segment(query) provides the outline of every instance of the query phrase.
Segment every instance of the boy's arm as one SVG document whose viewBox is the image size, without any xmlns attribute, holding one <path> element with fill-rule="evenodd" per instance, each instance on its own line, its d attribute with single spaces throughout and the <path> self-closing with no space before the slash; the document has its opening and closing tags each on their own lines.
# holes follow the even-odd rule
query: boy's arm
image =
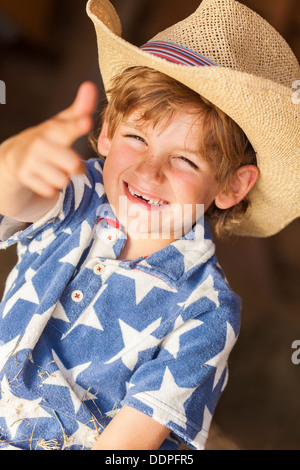
<svg viewBox="0 0 300 470">
<path fill-rule="evenodd" d="M 105 429 L 92 449 L 93 450 L 157 450 L 170 433 L 170 430 L 150 417 L 135 409 L 127 406 L 124 406 L 113 419 Z"/>
<path fill-rule="evenodd" d="M 79 89 L 75 101 L 71 106 L 54 117 L 41 124 L 26 130 L 4 142 L 0 147 L 0 214 L 13 218 L 22 222 L 34 222 L 48 212 L 56 203 L 60 190 L 67 186 L 71 175 L 82 173 L 85 168 L 78 154 L 71 148 L 73 143 L 81 136 L 89 132 L 92 127 L 92 114 L 95 109 L 97 98 L 97 89 L 93 83 L 85 82 Z"/>
</svg>

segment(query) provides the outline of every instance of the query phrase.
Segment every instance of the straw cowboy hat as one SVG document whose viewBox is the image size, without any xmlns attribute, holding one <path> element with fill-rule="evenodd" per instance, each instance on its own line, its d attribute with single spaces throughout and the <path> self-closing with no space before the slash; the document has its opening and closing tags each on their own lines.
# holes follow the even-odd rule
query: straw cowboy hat
<svg viewBox="0 0 300 470">
<path fill-rule="evenodd" d="M 235 0 L 204 0 L 193 14 L 182 21 L 157 34 L 149 43 L 139 48 L 121 38 L 121 24 L 115 9 L 108 0 L 89 0 L 87 11 L 95 26 L 97 37 L 100 69 L 105 89 L 109 88 L 112 77 L 131 66 L 147 66 L 170 76 L 197 92 L 225 112 L 243 129 L 257 154 L 257 160 L 260 171 L 259 179 L 250 194 L 251 206 L 244 221 L 234 233 L 241 235 L 263 237 L 275 234 L 300 215 L 300 179 L 299 175 L 300 149 L 300 101 L 297 87 L 300 76 L 299 63 L 285 40 L 260 16 Z"/>
</svg>

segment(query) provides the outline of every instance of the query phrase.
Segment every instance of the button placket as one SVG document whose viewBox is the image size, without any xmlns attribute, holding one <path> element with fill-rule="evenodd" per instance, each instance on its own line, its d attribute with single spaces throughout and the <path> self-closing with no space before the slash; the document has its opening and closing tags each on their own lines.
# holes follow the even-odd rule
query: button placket
<svg viewBox="0 0 300 470">
<path fill-rule="evenodd" d="M 93 259 L 88 261 L 86 265 L 81 268 L 76 275 L 70 282 L 67 288 L 64 292 L 61 299 L 62 304 L 66 312 L 68 312 L 68 317 L 70 321 L 70 327 L 76 322 L 85 309 L 91 305 L 104 282 L 104 278 L 108 275 L 110 270 L 104 264 L 102 260 L 98 258 Z M 94 272 L 94 268 L 97 272 L 97 276 Z M 101 275 L 105 272 L 104 276 Z"/>
</svg>

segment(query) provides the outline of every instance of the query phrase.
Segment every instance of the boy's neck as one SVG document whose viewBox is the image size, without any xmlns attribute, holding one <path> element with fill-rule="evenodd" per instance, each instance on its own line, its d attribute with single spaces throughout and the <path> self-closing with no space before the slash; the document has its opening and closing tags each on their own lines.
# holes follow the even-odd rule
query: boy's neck
<svg viewBox="0 0 300 470">
<path fill-rule="evenodd" d="M 146 257 L 164 248 L 174 242 L 177 238 L 173 238 L 163 239 L 164 238 L 156 239 L 133 239 L 128 236 L 125 246 L 118 258 L 120 260 L 132 260 L 137 259 L 141 257 Z"/>
</svg>

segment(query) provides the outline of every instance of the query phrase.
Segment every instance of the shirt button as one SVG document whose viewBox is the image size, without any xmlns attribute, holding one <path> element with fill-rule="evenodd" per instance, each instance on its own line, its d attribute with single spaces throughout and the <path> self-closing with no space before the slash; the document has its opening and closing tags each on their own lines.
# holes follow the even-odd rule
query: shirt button
<svg viewBox="0 0 300 470">
<path fill-rule="evenodd" d="M 106 230 L 103 232 L 102 239 L 105 241 L 109 243 L 114 243 L 116 241 L 117 237 L 116 233 L 112 230 Z"/>
<path fill-rule="evenodd" d="M 110 231 L 107 237 L 107 240 L 111 242 L 115 242 L 117 238 L 117 237 L 116 233 L 111 231 L 111 233 Z"/>
<path fill-rule="evenodd" d="M 82 301 L 84 296 L 82 292 L 80 290 L 76 290 L 72 292 L 71 297 L 73 301 L 78 303 Z"/>
<path fill-rule="evenodd" d="M 101 275 L 103 274 L 105 270 L 105 266 L 101 263 L 97 263 L 94 267 L 93 270 L 96 275 Z"/>
</svg>

